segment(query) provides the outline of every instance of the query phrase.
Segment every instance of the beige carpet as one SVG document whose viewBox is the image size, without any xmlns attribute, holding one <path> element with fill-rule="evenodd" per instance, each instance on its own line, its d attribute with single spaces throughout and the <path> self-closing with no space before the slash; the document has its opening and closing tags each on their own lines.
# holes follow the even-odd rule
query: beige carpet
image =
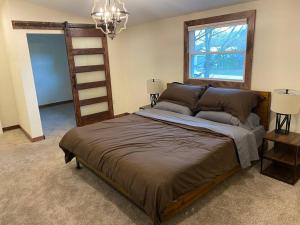
<svg viewBox="0 0 300 225">
<path fill-rule="evenodd" d="M 74 162 L 68 165 L 64 165 L 64 156 L 58 145 L 61 136 L 67 128 L 62 126 L 60 130 L 53 130 L 47 140 L 33 144 L 28 142 L 22 132 L 18 130 L 7 132 L 0 137 L 0 224 L 53 225 L 125 225 L 134 224 L 141 225 L 152 224 L 147 216 L 127 200 L 86 169 L 76 170 Z M 165 223 L 171 225 L 175 224 L 188 225 L 219 225 L 223 224 L 234 225 L 244 224 L 267 225 L 285 225 L 300 224 L 300 182 L 295 186 L 291 186 L 264 176 L 260 175 L 257 166 L 236 175 L 215 189 L 172 220 Z"/>
</svg>

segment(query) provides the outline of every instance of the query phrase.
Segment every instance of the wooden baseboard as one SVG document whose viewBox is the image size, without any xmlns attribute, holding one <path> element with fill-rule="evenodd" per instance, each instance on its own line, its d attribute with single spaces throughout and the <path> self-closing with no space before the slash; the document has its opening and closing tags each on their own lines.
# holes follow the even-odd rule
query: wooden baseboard
<svg viewBox="0 0 300 225">
<path fill-rule="evenodd" d="M 122 113 L 124 114 L 115 115 L 114 118 L 119 118 L 125 116 L 130 115 L 130 113 Z"/>
<path fill-rule="evenodd" d="M 36 142 L 40 141 L 45 140 L 45 136 L 44 135 L 42 136 L 37 137 L 33 138 L 32 138 L 30 134 L 20 126 L 20 128 L 28 139 L 32 142 Z"/>
<path fill-rule="evenodd" d="M 45 136 L 44 135 L 39 137 L 32 138 L 31 135 L 29 135 L 27 131 L 26 131 L 19 125 L 13 125 L 15 126 L 5 127 L 1 129 L 5 132 L 17 129 L 21 129 L 22 131 L 28 139 L 32 142 L 36 142 L 41 141 L 45 139 Z"/>
<path fill-rule="evenodd" d="M 15 126 L 11 126 L 2 128 L 3 132 L 12 131 L 10 130 L 20 129 L 21 128 L 20 125 L 13 125 Z"/>
<path fill-rule="evenodd" d="M 73 103 L 73 100 L 67 100 L 65 101 L 57 102 L 44 105 L 40 105 L 39 108 L 45 108 L 55 106 L 64 104 Z"/>
</svg>

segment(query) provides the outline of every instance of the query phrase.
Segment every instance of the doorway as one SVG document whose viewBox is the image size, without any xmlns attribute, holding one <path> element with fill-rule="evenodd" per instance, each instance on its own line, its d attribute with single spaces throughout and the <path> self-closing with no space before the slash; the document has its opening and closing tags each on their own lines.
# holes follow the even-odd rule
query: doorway
<svg viewBox="0 0 300 225">
<path fill-rule="evenodd" d="M 30 21 L 17 21 L 13 20 L 12 25 L 14 30 L 34 30 L 31 32 L 25 31 L 26 41 L 26 45 L 28 45 L 28 58 L 32 65 L 32 56 L 30 43 L 28 41 L 33 34 L 40 35 L 52 33 L 64 35 L 64 47 L 59 48 L 66 51 L 68 68 L 68 72 L 72 93 L 72 97 L 75 115 L 75 126 L 83 126 L 109 119 L 114 118 L 114 114 L 110 73 L 107 38 L 105 34 L 98 29 L 96 29 L 94 24 L 77 24 L 65 22 L 61 23 Z M 26 105 L 28 111 L 34 112 L 28 115 L 28 123 L 31 127 L 28 128 L 30 134 L 28 135 L 31 140 L 36 140 L 29 135 L 37 136 L 43 134 L 37 138 L 44 138 L 44 133 L 47 136 L 54 134 L 50 125 L 54 123 L 48 123 L 49 126 L 43 124 L 43 132 L 40 118 L 44 118 L 38 107 L 38 93 L 32 93 L 28 91 L 33 101 L 32 108 L 29 109 L 30 105 Z M 34 86 L 37 89 L 34 66 L 31 65 L 33 73 L 29 80 L 29 84 Z M 64 129 L 60 129 L 54 126 L 56 131 L 63 130 L 62 133 L 70 128 L 67 124 Z M 46 127 L 49 127 L 49 133 Z M 44 73 L 44 69 L 40 69 Z"/>
<path fill-rule="evenodd" d="M 41 120 L 44 134 L 46 137 L 53 136 L 58 136 L 64 133 L 71 128 L 76 126 L 75 114 L 74 109 L 72 91 L 69 73 L 68 61 L 64 34 L 35 34 L 27 34 L 27 38 L 30 55 L 31 63 L 37 96 Z"/>
</svg>

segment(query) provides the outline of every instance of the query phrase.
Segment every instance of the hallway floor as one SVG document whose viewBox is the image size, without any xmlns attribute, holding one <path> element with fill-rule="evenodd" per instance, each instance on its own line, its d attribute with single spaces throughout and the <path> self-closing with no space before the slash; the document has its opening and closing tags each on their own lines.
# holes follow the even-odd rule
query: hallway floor
<svg viewBox="0 0 300 225">
<path fill-rule="evenodd" d="M 40 112 L 43 129 L 44 134 L 46 138 L 51 137 L 57 135 L 63 135 L 67 131 L 72 128 L 76 126 L 75 115 L 74 109 L 73 107 L 73 103 L 66 103 L 68 104 L 64 104 L 55 106 L 51 106 L 43 108 L 40 109 Z"/>
</svg>

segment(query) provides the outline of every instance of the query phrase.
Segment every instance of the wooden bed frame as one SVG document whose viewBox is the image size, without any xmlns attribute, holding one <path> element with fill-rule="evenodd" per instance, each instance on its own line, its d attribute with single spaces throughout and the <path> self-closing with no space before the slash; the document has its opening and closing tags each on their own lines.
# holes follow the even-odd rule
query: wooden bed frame
<svg viewBox="0 0 300 225">
<path fill-rule="evenodd" d="M 162 221 L 165 221 L 171 218 L 190 205 L 195 201 L 203 196 L 211 190 L 216 186 L 233 175 L 240 171 L 240 166 L 238 166 L 222 175 L 218 176 L 210 182 L 206 184 L 206 185 L 185 194 L 181 196 L 176 200 L 169 204 L 160 216 Z M 270 116 L 271 93 L 267 92 L 257 91 L 257 94 L 262 97 L 262 99 L 258 106 L 254 111 L 256 113 L 260 116 L 261 120 L 261 125 L 263 125 L 267 131 L 269 127 Z M 140 208 L 130 197 L 130 195 L 122 188 L 114 182 L 106 177 L 105 175 L 89 167 L 87 163 L 83 160 L 77 157 L 76 158 L 77 168 L 80 169 L 80 164 L 82 164 L 93 172 L 111 186 L 115 189 L 121 193 L 128 199 Z"/>
</svg>

